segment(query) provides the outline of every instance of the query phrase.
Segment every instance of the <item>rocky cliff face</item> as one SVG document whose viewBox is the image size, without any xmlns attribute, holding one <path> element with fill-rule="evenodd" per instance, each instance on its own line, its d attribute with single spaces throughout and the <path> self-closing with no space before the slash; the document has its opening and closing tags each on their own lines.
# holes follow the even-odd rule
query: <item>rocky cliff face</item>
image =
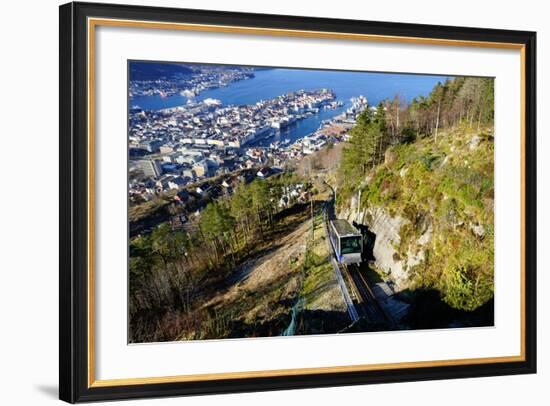
<svg viewBox="0 0 550 406">
<path fill-rule="evenodd" d="M 409 246 L 404 259 L 397 251 L 401 244 L 400 232 L 402 227 L 410 222 L 399 215 L 391 216 L 384 208 L 374 207 L 368 207 L 364 208 L 358 207 L 359 196 L 355 195 L 351 198 L 349 206 L 338 213 L 338 217 L 347 219 L 348 221 L 366 225 L 376 236 L 373 249 L 374 265 L 394 282 L 396 290 L 402 290 L 409 287 L 409 272 L 413 266 L 420 264 L 424 260 L 425 254 L 424 247 L 430 243 L 432 238 L 432 225 L 427 225 L 423 234 L 417 240 L 413 247 Z"/>
</svg>

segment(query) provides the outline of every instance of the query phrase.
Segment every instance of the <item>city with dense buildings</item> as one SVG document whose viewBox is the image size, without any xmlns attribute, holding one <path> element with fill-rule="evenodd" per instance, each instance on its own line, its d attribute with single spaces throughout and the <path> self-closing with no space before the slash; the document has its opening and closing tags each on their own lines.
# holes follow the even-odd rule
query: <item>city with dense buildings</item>
<svg viewBox="0 0 550 406">
<path fill-rule="evenodd" d="M 249 79 L 254 77 L 254 69 L 244 67 L 228 67 L 212 65 L 193 65 L 149 63 L 146 70 L 143 64 L 131 64 L 130 73 L 132 79 L 129 84 L 129 97 L 157 95 L 164 98 L 176 95 L 181 95 L 187 97 L 195 97 L 205 90 L 228 86 L 230 84 L 237 81 Z"/>
<path fill-rule="evenodd" d="M 129 121 L 130 187 L 131 202 L 148 200 L 155 195 L 171 190 L 177 191 L 191 183 L 240 170 L 256 168 L 260 177 L 267 176 L 274 171 L 280 171 L 287 164 L 320 149 L 329 142 L 338 143 L 353 124 L 356 116 L 368 105 L 365 97 L 353 98 L 351 107 L 345 112 L 322 124 L 317 131 L 292 143 L 287 139 L 271 142 L 280 133 L 299 121 L 316 114 L 322 109 L 330 109 L 341 106 L 341 102 L 335 100 L 335 94 L 329 88 L 316 91 L 299 91 L 251 105 L 223 106 L 219 100 L 207 99 L 157 111 L 147 111 L 137 107 L 131 108 Z"/>
</svg>

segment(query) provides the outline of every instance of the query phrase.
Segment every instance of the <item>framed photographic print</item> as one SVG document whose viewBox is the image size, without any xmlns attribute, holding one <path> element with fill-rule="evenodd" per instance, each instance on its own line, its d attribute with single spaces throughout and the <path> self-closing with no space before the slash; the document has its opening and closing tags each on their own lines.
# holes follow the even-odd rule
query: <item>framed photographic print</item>
<svg viewBox="0 0 550 406">
<path fill-rule="evenodd" d="M 536 296 L 535 33 L 530 32 L 69 2 L 60 11 L 60 398 L 69 402 L 299 388 L 530 373 L 536 372 Z"/>
</svg>

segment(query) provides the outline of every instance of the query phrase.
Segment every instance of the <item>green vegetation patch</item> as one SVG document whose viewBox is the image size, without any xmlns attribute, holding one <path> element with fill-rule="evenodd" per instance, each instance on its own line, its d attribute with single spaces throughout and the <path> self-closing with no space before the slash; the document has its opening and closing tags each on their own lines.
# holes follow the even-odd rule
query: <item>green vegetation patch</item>
<svg viewBox="0 0 550 406">
<path fill-rule="evenodd" d="M 315 216 L 315 221 L 314 240 L 309 242 L 303 264 L 303 282 L 300 295 L 304 300 L 304 308 L 314 310 L 319 308 L 330 309 L 340 309 L 342 306 L 340 295 L 334 295 L 336 299 L 327 294 L 331 291 L 339 289 L 331 262 L 324 228 L 322 215 L 320 213 Z"/>
</svg>

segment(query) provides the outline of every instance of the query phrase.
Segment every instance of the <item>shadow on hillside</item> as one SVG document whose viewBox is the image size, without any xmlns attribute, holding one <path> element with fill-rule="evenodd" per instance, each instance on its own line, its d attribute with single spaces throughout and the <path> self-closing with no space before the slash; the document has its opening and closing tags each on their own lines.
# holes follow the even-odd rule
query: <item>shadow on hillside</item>
<svg viewBox="0 0 550 406">
<path fill-rule="evenodd" d="M 493 299 L 477 309 L 471 312 L 454 309 L 442 300 L 439 291 L 432 289 L 421 289 L 413 291 L 407 290 L 399 294 L 403 299 L 411 304 L 410 312 L 401 320 L 407 327 L 407 329 L 425 329 L 448 328 L 473 327 L 485 327 L 494 325 L 494 301 Z"/>
<path fill-rule="evenodd" d="M 295 335 L 335 334 L 348 327 L 350 322 L 347 312 L 316 310 L 302 310 L 299 313 Z M 226 338 L 266 337 L 274 337 L 281 336 L 291 322 L 291 311 L 273 317 L 268 320 L 258 320 L 257 322 L 247 323 L 241 320 L 233 320 L 230 324 L 231 334 Z M 287 301 L 286 305 L 291 305 L 291 301 Z"/>
<path fill-rule="evenodd" d="M 299 313 L 297 320 L 296 335 L 335 334 L 346 328 L 350 322 L 347 312 L 322 310 L 307 310 L 303 309 Z M 291 320 L 291 316 L 289 312 L 267 322 L 263 322 L 252 325 L 247 325 L 243 326 L 243 330 L 251 330 L 252 334 L 248 334 L 245 336 L 265 337 L 282 335 L 283 331 L 287 328 Z"/>
</svg>

